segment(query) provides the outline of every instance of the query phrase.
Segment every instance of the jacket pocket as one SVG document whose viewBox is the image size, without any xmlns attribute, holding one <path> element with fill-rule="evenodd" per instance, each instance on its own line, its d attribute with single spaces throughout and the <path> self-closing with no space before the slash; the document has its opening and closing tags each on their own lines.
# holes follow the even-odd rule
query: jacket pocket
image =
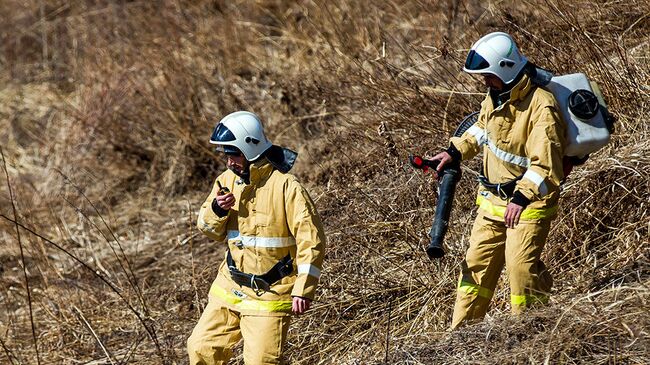
<svg viewBox="0 0 650 365">
<path fill-rule="evenodd" d="M 273 220 L 273 216 L 271 212 L 269 210 L 263 209 L 259 209 L 259 207 L 253 210 L 254 216 L 254 221 L 256 226 L 261 227 L 266 227 L 271 225 Z"/>
</svg>

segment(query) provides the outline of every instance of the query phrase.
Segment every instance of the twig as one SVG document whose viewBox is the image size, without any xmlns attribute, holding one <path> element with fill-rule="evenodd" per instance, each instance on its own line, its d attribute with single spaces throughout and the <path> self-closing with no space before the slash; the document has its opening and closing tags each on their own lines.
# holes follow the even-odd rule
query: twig
<svg viewBox="0 0 650 365">
<path fill-rule="evenodd" d="M 194 240 L 193 239 L 194 235 L 192 231 L 193 230 L 192 207 L 191 203 L 188 201 L 189 226 L 190 233 L 189 238 L 189 245 L 191 261 L 192 275 L 192 285 L 194 292 L 194 299 L 196 304 L 197 314 L 197 318 L 200 317 L 202 310 L 200 307 L 199 295 L 198 292 L 196 276 L 196 270 L 193 252 L 193 244 Z"/>
<path fill-rule="evenodd" d="M 46 71 L 48 67 L 48 60 L 49 56 L 48 45 L 47 33 L 45 25 L 45 8 L 43 0 L 39 0 L 39 11 L 41 19 L 40 23 L 41 27 L 41 36 L 42 48 L 43 67 Z"/>
<path fill-rule="evenodd" d="M 393 301 L 391 299 L 389 302 L 388 312 L 387 317 L 388 315 L 386 333 L 385 348 L 386 346 L 385 355 L 385 359 L 383 363 L 388 364 L 389 345 L 390 335 L 391 315 L 392 309 L 392 305 Z"/>
<path fill-rule="evenodd" d="M 78 313 L 79 318 L 83 323 L 85 326 L 93 336 L 111 364 L 115 364 L 110 354 L 96 333 L 90 324 L 86 319 L 81 311 L 78 307 L 74 306 L 73 305 L 73 309 Z"/>
<path fill-rule="evenodd" d="M 12 188 L 8 173 L 5 156 L 1 147 L 0 148 L 0 154 L 2 157 L 5 174 L 13 213 L 16 232 L 20 253 L 27 294 L 32 336 L 37 359 L 37 364 L 40 365 L 40 356 L 33 315 L 32 300 L 28 277 L 27 273 L 23 247 L 17 220 L 17 213 Z"/>
<path fill-rule="evenodd" d="M 0 337 L 0 344 L 2 347 L 7 357 L 11 363 L 13 365 L 14 363 L 13 357 L 15 357 L 6 345 L 4 341 Z"/>
<path fill-rule="evenodd" d="M 130 359 L 133 355 L 135 351 L 138 347 L 144 338 L 146 338 L 146 334 L 145 336 L 138 336 L 138 337 L 135 342 L 131 345 L 126 353 L 122 358 L 118 364 L 120 365 L 124 364 L 128 364 Z"/>
</svg>

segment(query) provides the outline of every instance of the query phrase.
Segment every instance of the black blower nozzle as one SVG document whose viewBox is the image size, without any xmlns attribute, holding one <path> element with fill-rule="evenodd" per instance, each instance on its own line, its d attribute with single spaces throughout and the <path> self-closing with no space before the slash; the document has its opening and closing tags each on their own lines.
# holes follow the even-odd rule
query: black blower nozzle
<svg viewBox="0 0 650 365">
<path fill-rule="evenodd" d="M 461 176 L 461 171 L 458 163 L 451 166 L 446 167 L 439 173 L 439 194 L 432 226 L 429 235 L 431 240 L 426 250 L 428 257 L 432 259 L 437 258 L 442 258 L 445 253 L 443 246 L 444 237 L 448 227 L 456 185 Z"/>
<path fill-rule="evenodd" d="M 448 226 L 456 185 L 461 176 L 460 163 L 454 162 L 445 166 L 438 174 L 439 178 L 439 194 L 432 226 L 429 235 L 431 240 L 426 250 L 428 257 L 432 259 L 437 258 L 442 258 L 445 253 L 443 246 L 443 242 Z M 420 156 L 409 155 L 409 161 L 414 168 L 421 169 L 426 172 L 429 168 L 436 169 L 438 165 L 438 161 L 434 161 L 423 158 Z"/>
</svg>

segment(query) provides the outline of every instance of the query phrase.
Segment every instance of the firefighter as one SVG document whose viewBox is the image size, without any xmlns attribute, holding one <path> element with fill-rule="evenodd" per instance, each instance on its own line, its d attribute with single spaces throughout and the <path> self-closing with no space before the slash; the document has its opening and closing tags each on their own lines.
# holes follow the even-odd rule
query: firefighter
<svg viewBox="0 0 650 365">
<path fill-rule="evenodd" d="M 474 44 L 468 54 L 463 70 L 468 73 L 481 75 L 488 89 L 476 123 L 461 136 L 451 138 L 449 148 L 431 159 L 439 161 L 438 172 L 445 164 L 470 159 L 483 150 L 483 173 L 477 199 L 478 214 L 473 226 L 457 289 L 457 295 L 452 322 L 452 328 L 484 317 L 502 270 L 505 264 L 509 282 L 512 313 L 520 313 L 530 306 L 547 303 L 552 285 L 552 277 L 540 257 L 553 219 L 556 215 L 561 181 L 564 177 L 562 160 L 566 143 L 566 126 L 553 95 L 532 82 L 532 74 L 536 68 L 519 51 L 511 36 L 502 32 L 495 32 L 484 36 Z"/>
<path fill-rule="evenodd" d="M 227 250 L 216 277 L 210 289 L 208 304 L 187 342 L 190 364 L 226 364 L 232 355 L 232 347 L 242 338 L 244 343 L 243 355 L 245 364 L 281 364 L 291 313 L 302 314 L 310 308 L 322 270 L 325 240 L 322 224 L 313 202 L 306 190 L 292 175 L 288 174 L 297 156 L 296 152 L 273 145 L 265 136 L 258 116 L 245 110 L 226 115 L 217 125 L 209 141 L 227 156 L 227 170 L 219 176 L 198 215 L 198 228 L 208 237 L 220 242 L 227 241 Z"/>
</svg>

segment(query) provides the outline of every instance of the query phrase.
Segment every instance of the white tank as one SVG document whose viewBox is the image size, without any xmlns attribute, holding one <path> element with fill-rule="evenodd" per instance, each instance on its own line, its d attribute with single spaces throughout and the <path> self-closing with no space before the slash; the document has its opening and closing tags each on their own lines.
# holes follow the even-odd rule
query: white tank
<svg viewBox="0 0 650 365">
<path fill-rule="evenodd" d="M 605 122 L 605 119 L 601 107 L 591 119 L 582 119 L 573 114 L 569 107 L 569 98 L 572 93 L 577 90 L 586 90 L 593 93 L 590 83 L 585 74 L 579 73 L 566 75 L 553 77 L 549 83 L 543 87 L 553 93 L 560 107 L 562 115 L 567 124 L 567 134 L 568 144 L 565 151 L 565 156 L 575 156 L 581 158 L 601 148 L 609 142 L 610 134 Z"/>
</svg>

